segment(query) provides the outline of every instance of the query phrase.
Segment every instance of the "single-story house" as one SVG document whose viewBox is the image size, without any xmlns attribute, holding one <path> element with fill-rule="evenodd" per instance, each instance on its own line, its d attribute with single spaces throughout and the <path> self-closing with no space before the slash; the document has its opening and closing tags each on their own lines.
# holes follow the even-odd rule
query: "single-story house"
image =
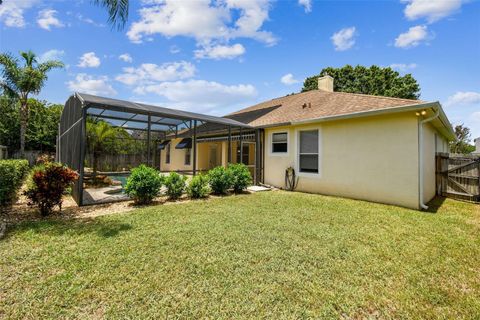
<svg viewBox="0 0 480 320">
<path fill-rule="evenodd" d="M 338 196 L 396 205 L 418 209 L 426 208 L 425 204 L 436 195 L 435 154 L 439 152 L 448 152 L 448 142 L 454 139 L 454 132 L 439 102 L 431 102 L 333 91 L 333 78 L 325 76 L 318 79 L 318 89 L 277 98 L 234 112 L 224 117 L 249 125 L 255 129 L 255 133 L 227 135 L 225 127 L 215 130 L 215 123 L 198 127 L 196 140 L 198 147 L 195 165 L 197 170 L 205 170 L 232 162 L 243 162 L 253 170 L 260 167 L 261 171 L 259 182 L 281 188 L 285 187 L 286 168 L 293 168 L 297 178 L 296 190 L 306 192 Z M 191 130 L 185 130 L 160 142 L 160 171 L 191 171 L 193 164 L 191 146 Z M 254 143 L 257 132 L 260 137 L 260 144 Z"/>
</svg>

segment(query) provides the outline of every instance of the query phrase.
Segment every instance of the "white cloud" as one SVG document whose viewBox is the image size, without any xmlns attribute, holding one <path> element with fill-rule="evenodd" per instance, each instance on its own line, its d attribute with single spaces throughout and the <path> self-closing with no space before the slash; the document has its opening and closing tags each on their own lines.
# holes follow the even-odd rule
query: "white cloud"
<svg viewBox="0 0 480 320">
<path fill-rule="evenodd" d="M 471 119 L 478 123 L 480 126 L 480 111 L 476 111 L 478 112 L 474 112 L 471 116 Z"/>
<path fill-rule="evenodd" d="M 78 20 L 88 24 L 90 24 L 97 27 L 104 27 L 105 25 L 101 23 L 98 23 L 91 19 L 91 18 L 86 17 L 82 16 L 84 15 L 78 14 L 76 16 Z"/>
<path fill-rule="evenodd" d="M 60 62 L 65 54 L 65 51 L 63 50 L 51 49 L 53 50 L 49 50 L 40 55 L 39 59 L 39 62 L 44 62 L 50 60 L 60 60 Z"/>
<path fill-rule="evenodd" d="M 474 139 L 479 138 L 480 138 L 480 111 L 476 111 L 471 114 L 468 117 L 465 122 L 465 125 L 471 129 L 471 138 L 472 144 Z"/>
<path fill-rule="evenodd" d="M 225 45 L 221 45 L 211 46 L 207 45 L 200 49 L 195 51 L 195 58 L 200 59 L 213 59 L 217 60 L 224 59 L 232 59 L 239 56 L 243 55 L 246 51 L 243 45 L 239 44 L 235 44 L 231 46 Z"/>
<path fill-rule="evenodd" d="M 413 63 L 408 64 L 402 63 L 394 63 L 389 66 L 389 67 L 395 70 L 402 72 L 406 72 L 409 70 L 415 69 L 417 66 L 417 64 Z"/>
<path fill-rule="evenodd" d="M 41 28 L 46 30 L 50 30 L 53 25 L 53 27 L 57 27 L 59 28 L 64 26 L 64 24 L 56 17 L 57 11 L 52 9 L 44 9 L 46 10 L 41 10 L 38 15 L 37 22 L 37 23 Z"/>
<path fill-rule="evenodd" d="M 417 46 L 423 41 L 429 40 L 432 36 L 429 33 L 426 25 L 420 26 L 410 27 L 408 31 L 399 35 L 395 40 L 395 46 L 401 48 L 408 48 Z"/>
<path fill-rule="evenodd" d="M 128 38 L 133 42 L 137 43 L 142 42 L 144 37 L 156 34 L 160 34 L 166 37 L 182 36 L 193 37 L 200 43 L 208 43 L 212 40 L 228 41 L 237 37 L 252 38 L 270 45 L 275 44 L 277 40 L 271 32 L 262 30 L 263 23 L 268 19 L 270 4 L 268 0 L 252 0 L 248 1 L 236 0 L 213 1 L 207 0 L 189 1 L 167 0 L 158 0 L 156 1 L 146 1 L 144 7 L 139 10 L 140 20 L 133 23 L 127 33 Z"/>
<path fill-rule="evenodd" d="M 128 63 L 132 63 L 133 61 L 133 59 L 130 54 L 126 53 L 119 55 L 119 57 L 118 58 L 123 61 Z"/>
<path fill-rule="evenodd" d="M 306 13 L 308 13 L 312 11 L 312 5 L 311 0 L 298 0 L 299 5 L 303 6 L 305 10 Z"/>
<path fill-rule="evenodd" d="M 409 20 L 413 20 L 421 18 L 426 18 L 429 23 L 432 23 L 450 15 L 454 13 L 459 10 L 462 4 L 462 0 L 402 0 L 409 4 L 405 7 L 404 14 Z"/>
<path fill-rule="evenodd" d="M 101 63 L 99 58 L 95 55 L 95 52 L 89 52 L 84 54 L 80 57 L 79 64 L 76 66 L 84 68 L 90 67 L 94 68 L 99 67 Z"/>
<path fill-rule="evenodd" d="M 332 35 L 331 39 L 335 47 L 336 52 L 337 51 L 344 51 L 349 49 L 353 47 L 355 43 L 356 29 L 355 27 L 350 27 L 348 28 L 344 28 L 340 30 Z"/>
<path fill-rule="evenodd" d="M 174 45 L 170 46 L 170 50 L 169 48 L 170 53 L 175 54 L 179 53 L 180 51 L 181 53 L 181 49 L 178 46 Z"/>
<path fill-rule="evenodd" d="M 117 93 L 109 83 L 109 78 L 106 76 L 97 76 L 99 77 L 92 76 L 82 73 L 76 75 L 75 80 L 69 81 L 67 83 L 68 88 L 72 91 L 86 93 L 96 95 L 104 95 L 111 96 Z"/>
<path fill-rule="evenodd" d="M 25 10 L 30 8 L 40 1 L 38 0 L 23 0 L 19 1 L 11 0 L 5 0 L 0 7 L 0 22 L 2 22 L 8 27 L 14 27 L 21 28 L 26 25 L 23 14 Z"/>
<path fill-rule="evenodd" d="M 156 82 L 167 81 L 171 81 L 190 78 L 195 75 L 196 69 L 194 65 L 185 61 L 181 61 L 179 62 L 172 62 L 159 65 L 148 63 L 141 64 L 140 67 L 136 68 L 131 67 L 123 68 L 124 73 L 117 76 L 115 79 L 127 85 L 141 85 L 152 84 Z"/>
<path fill-rule="evenodd" d="M 257 96 L 257 91 L 254 86 L 249 84 L 227 85 L 212 81 L 198 80 L 190 80 L 186 81 L 166 82 L 157 84 L 137 87 L 134 91 L 138 94 L 142 94 L 153 93 L 168 99 L 171 104 L 178 108 L 193 110 L 197 112 L 209 112 L 214 109 L 222 107 L 223 108 L 233 106 L 250 101 Z"/>
<path fill-rule="evenodd" d="M 291 73 L 290 73 L 281 77 L 280 81 L 284 84 L 287 85 L 291 85 L 299 82 L 299 81 L 295 79 Z"/>
<path fill-rule="evenodd" d="M 453 95 L 449 97 L 445 103 L 446 106 L 458 106 L 465 105 L 480 104 L 480 93 L 478 92 L 464 92 L 461 91 L 457 92 Z"/>
</svg>

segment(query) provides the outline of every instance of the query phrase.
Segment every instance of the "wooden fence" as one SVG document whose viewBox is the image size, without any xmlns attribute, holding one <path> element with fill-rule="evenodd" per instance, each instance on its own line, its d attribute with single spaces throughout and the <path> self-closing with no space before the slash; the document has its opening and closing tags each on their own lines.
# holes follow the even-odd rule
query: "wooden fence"
<svg viewBox="0 0 480 320">
<path fill-rule="evenodd" d="M 437 195 L 449 197 L 463 200 L 467 200 L 476 202 L 480 202 L 480 154 L 458 154 L 438 153 L 436 159 L 436 173 Z"/>
<path fill-rule="evenodd" d="M 128 171 L 132 168 L 137 166 L 141 164 L 146 164 L 148 163 L 146 154 L 103 154 L 98 156 L 97 163 L 98 167 L 97 168 L 98 171 L 115 172 Z M 85 167 L 93 167 L 93 154 L 87 153 L 85 157 Z"/>
</svg>

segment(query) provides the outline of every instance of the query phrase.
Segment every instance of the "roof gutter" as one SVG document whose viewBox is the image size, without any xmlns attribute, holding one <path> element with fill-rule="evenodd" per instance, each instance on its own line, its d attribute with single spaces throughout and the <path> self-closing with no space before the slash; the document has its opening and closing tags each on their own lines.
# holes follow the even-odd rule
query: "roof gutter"
<svg viewBox="0 0 480 320">
<path fill-rule="evenodd" d="M 429 122 L 439 117 L 440 113 L 440 108 L 434 108 L 435 114 L 428 118 L 420 120 L 418 123 L 418 144 L 419 164 L 419 168 L 418 172 L 419 176 L 419 205 L 421 209 L 427 210 L 428 206 L 424 202 L 424 193 L 423 195 L 424 187 L 424 172 L 423 167 L 424 153 L 423 132 L 424 124 Z"/>
</svg>

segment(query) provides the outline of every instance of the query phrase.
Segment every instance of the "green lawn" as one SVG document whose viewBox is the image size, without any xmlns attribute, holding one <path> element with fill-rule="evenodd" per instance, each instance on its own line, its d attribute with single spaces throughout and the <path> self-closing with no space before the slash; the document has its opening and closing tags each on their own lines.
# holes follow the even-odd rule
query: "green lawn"
<svg viewBox="0 0 480 320">
<path fill-rule="evenodd" d="M 480 206 L 446 199 L 436 213 L 426 213 L 390 206 L 323 196 L 278 191 L 143 208 L 123 214 L 106 216 L 86 221 L 48 221 L 24 223 L 9 231 L 6 238 L 0 241 L 0 318 L 180 318 L 379 318 L 480 318 Z"/>
</svg>

